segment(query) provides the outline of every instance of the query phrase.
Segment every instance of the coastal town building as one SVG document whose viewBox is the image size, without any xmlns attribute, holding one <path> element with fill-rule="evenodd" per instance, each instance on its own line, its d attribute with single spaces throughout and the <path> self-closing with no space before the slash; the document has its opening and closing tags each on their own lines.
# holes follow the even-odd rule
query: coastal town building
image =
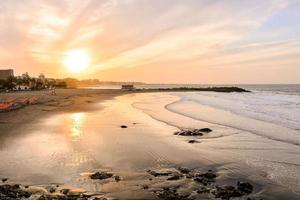
<svg viewBox="0 0 300 200">
<path fill-rule="evenodd" d="M 13 91 L 29 91 L 30 89 L 31 88 L 27 85 L 16 85 L 13 89 Z"/>
<path fill-rule="evenodd" d="M 38 78 L 42 83 L 45 83 L 46 82 L 46 78 L 44 74 L 40 74 Z"/>
<path fill-rule="evenodd" d="M 14 73 L 13 69 L 9 69 L 1 70 L 0 68 L 0 80 L 7 80 L 11 77 L 14 77 Z"/>
</svg>

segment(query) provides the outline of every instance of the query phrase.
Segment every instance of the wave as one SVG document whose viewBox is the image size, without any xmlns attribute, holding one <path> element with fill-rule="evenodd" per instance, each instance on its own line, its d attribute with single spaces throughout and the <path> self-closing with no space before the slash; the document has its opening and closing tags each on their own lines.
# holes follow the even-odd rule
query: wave
<svg viewBox="0 0 300 200">
<path fill-rule="evenodd" d="M 190 118 L 237 129 L 253 133 L 254 134 L 274 140 L 289 143 L 295 145 L 300 145 L 300 134 L 299 130 L 300 124 L 300 120 L 294 119 L 293 115 L 299 115 L 294 109 L 299 97 L 292 99 L 288 105 L 289 106 L 282 106 L 282 98 L 279 98 L 280 101 L 274 101 L 274 97 L 271 101 L 267 98 L 259 97 L 259 94 L 251 95 L 257 99 L 246 100 L 248 97 L 238 94 L 222 95 L 224 94 L 192 93 L 176 93 L 181 99 L 165 105 L 165 107 L 168 111 L 176 113 Z M 276 111 L 267 112 L 271 109 L 262 109 L 263 106 L 268 104 L 273 106 L 270 107 L 276 108 Z M 285 113 L 281 115 L 276 115 L 273 113 Z M 256 100 L 260 98 L 260 102 Z M 288 117 L 282 117 L 282 115 L 286 116 Z M 251 104 L 253 102 L 257 104 Z"/>
</svg>

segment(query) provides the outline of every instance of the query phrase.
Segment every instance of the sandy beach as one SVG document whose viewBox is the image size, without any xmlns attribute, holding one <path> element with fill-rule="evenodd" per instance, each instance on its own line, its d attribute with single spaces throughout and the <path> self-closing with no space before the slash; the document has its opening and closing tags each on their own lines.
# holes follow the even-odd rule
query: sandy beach
<svg viewBox="0 0 300 200">
<path fill-rule="evenodd" d="M 117 90 L 57 89 L 57 96 L 49 95 L 46 91 L 1 94 L 1 96 L 23 97 L 38 96 L 39 102 L 35 105 L 30 105 L 18 110 L 0 114 L 1 150 L 0 178 L 3 179 L 3 184 L 21 184 L 18 188 L 20 194 L 31 194 L 31 199 L 129 199 L 277 199 L 281 197 L 292 199 L 298 199 L 296 186 L 294 191 L 280 184 L 281 178 L 273 179 L 264 168 L 257 167 L 257 163 L 262 163 L 264 158 L 270 156 L 263 150 L 259 151 L 262 155 L 260 162 L 254 159 L 256 152 L 250 148 L 258 149 L 263 148 L 270 150 L 276 143 L 244 131 L 219 124 L 199 120 L 170 111 L 165 108 L 172 105 L 180 99 L 180 93 L 139 93 Z M 173 134 L 181 130 L 195 130 L 198 135 L 190 136 Z M 287 145 L 283 147 L 290 152 L 297 152 L 300 148 Z M 222 117 L 217 111 L 203 109 L 196 112 L 211 113 Z M 248 150 L 237 148 L 242 144 L 247 146 Z M 293 174 L 297 185 L 297 174 Z M 282 152 L 274 147 L 272 151 Z M 289 184 L 294 178 L 290 177 Z M 294 172 L 298 172 L 297 166 Z"/>
<path fill-rule="evenodd" d="M 249 1 L 227 0 L 190 0 L 186 1 L 164 0 L 43 0 L 1 0 L 0 6 L 0 200 L 300 200 L 300 13 L 300 0 L 253 0 Z"/>
<path fill-rule="evenodd" d="M 56 89 L 56 95 L 51 95 L 51 92 L 47 90 L 37 91 L 31 91 L 8 93 L 1 93 L 0 99 L 4 99 L 10 97 L 17 99 L 18 98 L 23 98 L 38 97 L 37 104 L 33 106 L 26 106 L 25 108 L 21 109 L 11 112 L 0 113 L 0 120 L 2 124 L 8 123 L 12 122 L 23 123 L 29 122 L 40 118 L 48 113 L 67 112 L 83 111 L 92 110 L 95 103 L 108 99 L 110 99 L 116 96 L 127 93 L 125 91 L 117 90 L 101 90 L 101 92 L 96 90 L 82 89 Z"/>
</svg>

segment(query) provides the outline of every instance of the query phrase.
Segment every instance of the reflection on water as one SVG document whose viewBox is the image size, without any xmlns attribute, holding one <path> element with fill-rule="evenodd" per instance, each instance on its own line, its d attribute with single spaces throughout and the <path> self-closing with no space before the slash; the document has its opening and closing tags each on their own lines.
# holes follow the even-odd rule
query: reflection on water
<svg viewBox="0 0 300 200">
<path fill-rule="evenodd" d="M 92 160 L 88 154 L 87 148 L 82 140 L 84 136 L 85 125 L 86 119 L 86 114 L 84 113 L 74 113 L 70 115 L 69 116 L 68 125 L 69 129 L 68 134 L 71 138 L 72 144 L 71 142 L 72 151 L 70 159 L 65 163 L 66 168 L 67 167 L 77 167 L 87 163 Z"/>
<path fill-rule="evenodd" d="M 80 140 L 84 133 L 84 129 L 83 128 L 85 120 L 85 114 L 83 113 L 75 113 L 70 116 L 71 120 L 70 124 L 70 135 L 72 138 L 72 139 L 74 142 Z"/>
</svg>

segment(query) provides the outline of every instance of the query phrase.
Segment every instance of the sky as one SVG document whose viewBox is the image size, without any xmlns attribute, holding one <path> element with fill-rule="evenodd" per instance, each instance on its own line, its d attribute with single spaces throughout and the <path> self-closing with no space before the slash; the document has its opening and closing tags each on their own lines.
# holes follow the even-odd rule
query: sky
<svg viewBox="0 0 300 200">
<path fill-rule="evenodd" d="M 153 83 L 196 83 L 213 84 L 300 83 L 300 0 L 165 0 L 18 0 L 0 1 L 0 69 L 13 68 L 16 74 L 27 72 L 35 76 L 43 72 L 48 77 L 62 78 L 67 77 L 73 77 L 81 79 L 92 78 L 109 81 L 135 81 Z M 64 61 L 66 53 L 78 49 L 84 49 L 91 59 L 89 67 L 79 73 L 74 73 L 65 66 Z"/>
</svg>

